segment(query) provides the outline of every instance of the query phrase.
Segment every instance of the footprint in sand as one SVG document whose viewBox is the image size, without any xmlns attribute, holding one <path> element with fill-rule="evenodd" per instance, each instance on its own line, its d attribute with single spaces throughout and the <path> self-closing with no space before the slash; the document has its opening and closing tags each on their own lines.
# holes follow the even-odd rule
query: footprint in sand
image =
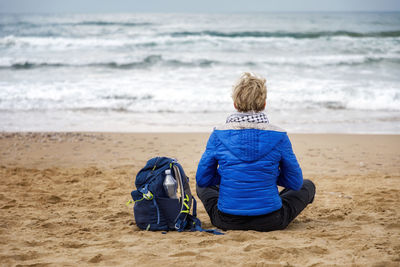
<svg viewBox="0 0 400 267">
<path fill-rule="evenodd" d="M 75 248 L 73 249 L 81 248 L 87 246 L 87 245 L 83 243 L 71 242 L 64 242 L 60 244 L 62 245 L 62 246 L 66 248 Z"/>
<path fill-rule="evenodd" d="M 258 250 L 263 248 L 264 247 L 266 246 L 264 245 L 251 244 L 246 246 L 245 246 L 243 250 L 244 251 L 246 252 Z"/>
<path fill-rule="evenodd" d="M 176 253 L 169 256 L 174 257 L 190 256 L 195 256 L 199 254 L 200 253 L 196 253 L 191 251 L 183 251 L 185 252 Z"/>
<path fill-rule="evenodd" d="M 47 229 L 53 229 L 57 228 L 57 224 L 51 223 L 52 222 L 48 222 L 40 225 L 42 226 L 40 227 Z"/>
<path fill-rule="evenodd" d="M 395 229 L 400 230 L 400 223 L 393 223 L 388 225 L 384 228 L 389 229 Z"/>
<path fill-rule="evenodd" d="M 233 241 L 242 242 L 253 240 L 257 239 L 255 238 L 257 237 L 249 232 L 245 233 L 232 233 L 231 237 L 229 238 Z"/>
<path fill-rule="evenodd" d="M 29 251 L 29 252 L 22 254 L 13 255 L 9 256 L 8 257 L 18 261 L 26 261 L 35 259 L 39 257 L 39 254 L 37 252 L 33 251 Z"/>
<path fill-rule="evenodd" d="M 47 200 L 48 203 L 52 204 L 56 204 L 61 202 L 62 200 L 61 198 L 55 195 L 51 195 Z"/>
<path fill-rule="evenodd" d="M 0 208 L 2 209 L 8 209 L 12 208 L 16 206 L 16 200 L 12 200 L 10 201 L 5 205 Z"/>
<path fill-rule="evenodd" d="M 268 249 L 264 249 L 261 253 L 260 255 L 262 259 L 268 260 L 272 260 L 277 259 L 284 255 L 284 253 L 288 251 L 288 249 L 286 249 L 278 247 L 269 247 Z"/>
<path fill-rule="evenodd" d="M 103 259 L 103 255 L 101 254 L 97 254 L 97 255 L 93 257 L 88 261 L 91 263 L 98 263 L 102 261 Z"/>
<path fill-rule="evenodd" d="M 121 212 L 117 212 L 115 215 L 116 218 L 120 218 L 129 217 L 131 216 L 131 214 L 125 211 L 119 211 Z"/>
<path fill-rule="evenodd" d="M 206 239 L 201 241 L 194 245 L 196 245 L 200 247 L 211 247 L 215 244 L 219 244 L 222 242 L 219 240 Z"/>
</svg>

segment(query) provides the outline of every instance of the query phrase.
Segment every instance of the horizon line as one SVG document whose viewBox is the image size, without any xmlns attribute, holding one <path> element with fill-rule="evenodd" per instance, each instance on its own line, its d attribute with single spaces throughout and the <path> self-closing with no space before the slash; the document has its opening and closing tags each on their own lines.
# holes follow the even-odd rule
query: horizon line
<svg viewBox="0 0 400 267">
<path fill-rule="evenodd" d="M 57 11 L 33 12 L 24 12 L 10 11 L 8 12 L 0 11 L 0 14 L 19 15 L 34 15 L 66 14 L 215 14 L 241 14 L 256 13 L 260 14 L 277 13 L 400 13 L 400 9 L 398 10 L 329 10 L 313 10 L 281 11 L 275 10 L 277 11 L 220 11 L 216 12 L 194 11 L 136 11 L 138 12 L 133 11 L 129 12 L 123 11 L 110 11 L 106 12 L 98 11 L 88 11 L 84 12 L 78 11 Z"/>
</svg>

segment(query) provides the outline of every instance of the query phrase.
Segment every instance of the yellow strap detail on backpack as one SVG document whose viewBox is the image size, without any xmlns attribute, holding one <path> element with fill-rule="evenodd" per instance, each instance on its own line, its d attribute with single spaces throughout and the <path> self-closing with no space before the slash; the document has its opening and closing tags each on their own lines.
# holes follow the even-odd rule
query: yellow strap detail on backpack
<svg viewBox="0 0 400 267">
<path fill-rule="evenodd" d="M 147 200 L 152 200 L 154 196 L 153 195 L 149 190 L 145 195 L 143 192 L 143 198 Z"/>
<path fill-rule="evenodd" d="M 188 211 L 190 208 L 188 204 L 184 202 L 183 204 L 187 209 Z"/>
<path fill-rule="evenodd" d="M 188 204 L 189 200 L 189 198 L 188 194 L 185 194 L 185 197 L 183 201 L 183 204 L 186 208 L 186 210 L 182 210 L 181 213 L 188 213 L 190 212 L 190 208 Z"/>
<path fill-rule="evenodd" d="M 184 201 L 185 201 L 189 202 L 189 198 L 188 194 L 185 194 L 185 196 Z"/>
<path fill-rule="evenodd" d="M 128 205 L 144 200 L 142 199 L 146 199 L 144 197 L 135 201 L 129 200 L 130 201 L 126 202 L 126 206 L 130 206 Z"/>
</svg>

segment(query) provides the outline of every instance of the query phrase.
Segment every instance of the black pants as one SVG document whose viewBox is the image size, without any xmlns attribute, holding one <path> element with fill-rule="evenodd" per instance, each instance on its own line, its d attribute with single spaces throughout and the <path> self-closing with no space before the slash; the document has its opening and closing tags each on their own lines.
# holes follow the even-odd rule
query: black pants
<svg viewBox="0 0 400 267">
<path fill-rule="evenodd" d="M 280 192 L 280 196 L 282 200 L 282 208 L 278 210 L 268 214 L 256 216 L 244 216 L 227 214 L 219 211 L 217 206 L 219 194 L 219 186 L 205 187 L 204 188 L 196 186 L 197 194 L 199 198 L 202 202 L 210 218 L 213 225 L 224 230 L 246 230 L 267 231 L 280 230 L 286 228 L 289 223 L 309 204 L 312 203 L 315 195 L 315 186 L 313 182 L 309 180 L 304 180 L 302 188 L 298 191 L 287 189 L 285 189 Z"/>
</svg>

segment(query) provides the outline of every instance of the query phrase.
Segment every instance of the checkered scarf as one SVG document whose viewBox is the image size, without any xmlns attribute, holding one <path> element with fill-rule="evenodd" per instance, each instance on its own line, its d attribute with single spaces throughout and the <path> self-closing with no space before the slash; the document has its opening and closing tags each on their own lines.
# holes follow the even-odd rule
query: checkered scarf
<svg viewBox="0 0 400 267">
<path fill-rule="evenodd" d="M 265 113 L 261 112 L 237 112 L 227 117 L 226 122 L 226 123 L 239 122 L 262 123 L 269 123 L 269 121 Z"/>
</svg>

